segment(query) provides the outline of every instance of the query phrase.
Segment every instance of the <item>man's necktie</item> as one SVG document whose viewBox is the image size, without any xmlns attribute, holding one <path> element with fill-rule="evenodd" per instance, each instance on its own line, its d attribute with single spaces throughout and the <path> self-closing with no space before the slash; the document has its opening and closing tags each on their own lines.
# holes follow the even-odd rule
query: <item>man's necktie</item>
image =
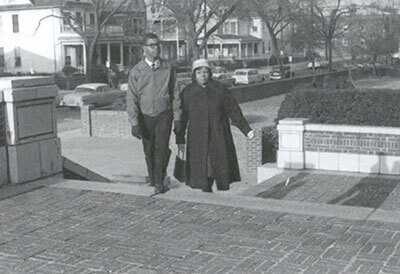
<svg viewBox="0 0 400 274">
<path fill-rule="evenodd" d="M 153 72 L 155 69 L 155 63 L 151 63 L 153 64 L 151 65 Z"/>
</svg>

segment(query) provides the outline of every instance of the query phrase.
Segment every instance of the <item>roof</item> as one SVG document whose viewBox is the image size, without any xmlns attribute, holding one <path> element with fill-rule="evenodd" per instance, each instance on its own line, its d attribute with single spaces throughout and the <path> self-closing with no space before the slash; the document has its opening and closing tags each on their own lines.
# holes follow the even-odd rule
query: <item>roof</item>
<svg viewBox="0 0 400 274">
<path fill-rule="evenodd" d="M 258 38 L 250 35 L 244 35 L 226 34 L 215 34 L 214 36 L 222 40 L 237 40 L 241 42 L 259 42 L 262 40 Z"/>
</svg>

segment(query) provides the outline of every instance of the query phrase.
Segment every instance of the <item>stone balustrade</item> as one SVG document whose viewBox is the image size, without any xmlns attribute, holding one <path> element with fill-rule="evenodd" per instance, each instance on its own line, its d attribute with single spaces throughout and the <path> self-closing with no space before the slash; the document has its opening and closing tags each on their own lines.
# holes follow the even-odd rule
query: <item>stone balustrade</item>
<svg viewBox="0 0 400 274">
<path fill-rule="evenodd" d="M 0 110 L 4 109 L 5 115 L 6 143 L 6 155 L 7 169 L 6 178 L 4 175 L 4 170 L 0 172 L 1 183 L 11 182 L 12 183 L 20 183 L 34 180 L 62 172 L 62 164 L 60 140 L 57 136 L 57 130 L 55 106 L 55 99 L 58 93 L 58 89 L 51 77 L 8 77 L 0 79 L 0 88 L 2 100 Z M 0 147 L 0 164 L 3 158 L 2 156 L 2 150 Z"/>
</svg>

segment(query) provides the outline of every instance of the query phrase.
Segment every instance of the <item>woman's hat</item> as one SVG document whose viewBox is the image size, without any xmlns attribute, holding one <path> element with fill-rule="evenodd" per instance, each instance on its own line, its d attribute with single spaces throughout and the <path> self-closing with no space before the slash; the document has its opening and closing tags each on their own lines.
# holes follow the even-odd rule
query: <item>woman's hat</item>
<svg viewBox="0 0 400 274">
<path fill-rule="evenodd" d="M 207 59 L 197 59 L 199 60 L 195 60 L 192 65 L 192 72 L 196 69 L 202 67 L 206 67 L 210 69 L 211 69 L 211 68 Z"/>
</svg>

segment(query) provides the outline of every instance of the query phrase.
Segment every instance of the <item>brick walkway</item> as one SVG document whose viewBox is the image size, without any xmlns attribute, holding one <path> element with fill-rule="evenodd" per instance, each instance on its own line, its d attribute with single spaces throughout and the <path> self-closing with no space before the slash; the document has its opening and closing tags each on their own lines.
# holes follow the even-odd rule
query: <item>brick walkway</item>
<svg viewBox="0 0 400 274">
<path fill-rule="evenodd" d="M 261 210 L 164 199 L 161 195 L 153 198 L 115 193 L 60 188 L 43 186 L 0 201 L 0 273 L 7 273 L 209 273 L 400 273 L 400 225 L 373 221 L 363 221 L 290 214 Z"/>
</svg>

